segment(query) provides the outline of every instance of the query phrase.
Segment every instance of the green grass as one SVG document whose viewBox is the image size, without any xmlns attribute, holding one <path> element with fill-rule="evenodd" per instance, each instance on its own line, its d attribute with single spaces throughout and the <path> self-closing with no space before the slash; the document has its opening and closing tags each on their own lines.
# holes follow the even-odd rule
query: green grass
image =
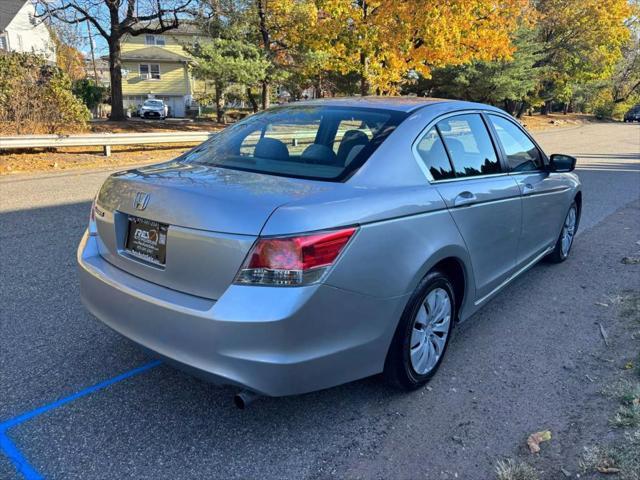
<svg viewBox="0 0 640 480">
<path fill-rule="evenodd" d="M 621 427 L 625 428 L 632 427 L 640 427 L 640 381 L 634 378 L 625 378 L 605 388 L 602 393 L 617 400 L 621 403 L 611 421 L 611 424 L 617 427 Z"/>
</svg>

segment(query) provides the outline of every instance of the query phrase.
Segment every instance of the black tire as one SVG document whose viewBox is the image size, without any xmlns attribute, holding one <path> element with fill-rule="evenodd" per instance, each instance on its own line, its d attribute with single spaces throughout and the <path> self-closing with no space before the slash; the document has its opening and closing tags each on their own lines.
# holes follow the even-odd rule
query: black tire
<svg viewBox="0 0 640 480">
<path fill-rule="evenodd" d="M 384 376 L 386 381 L 391 385 L 397 388 L 408 391 L 418 389 L 428 382 L 438 369 L 446 353 L 453 326 L 457 317 L 457 308 L 453 286 L 447 276 L 438 271 L 432 271 L 423 278 L 410 298 L 404 311 L 396 330 L 385 361 Z M 448 293 L 451 304 L 451 317 L 445 345 L 439 358 L 434 366 L 424 375 L 418 374 L 411 365 L 410 354 L 410 343 L 413 326 L 413 322 L 418 310 L 429 292 L 437 288 L 442 288 Z"/>
<path fill-rule="evenodd" d="M 577 204 L 574 200 L 569 208 L 565 217 L 566 218 L 571 210 L 571 209 L 575 209 L 576 214 L 576 218 L 574 231 L 572 239 L 568 250 L 565 255 L 562 250 L 562 240 L 564 229 L 565 224 L 563 221 L 563 227 L 560 232 L 553 251 L 546 257 L 546 260 L 552 263 L 561 263 L 565 261 L 570 254 L 575 238 L 579 224 L 580 216 L 580 211 L 577 206 Z"/>
</svg>

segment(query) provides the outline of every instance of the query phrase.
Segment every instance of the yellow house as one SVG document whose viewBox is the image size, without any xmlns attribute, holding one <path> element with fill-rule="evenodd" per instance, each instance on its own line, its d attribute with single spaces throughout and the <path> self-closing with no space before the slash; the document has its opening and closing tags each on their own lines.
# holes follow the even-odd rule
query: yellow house
<svg viewBox="0 0 640 480">
<path fill-rule="evenodd" d="M 178 29 L 169 31 L 162 34 L 151 34 L 135 36 L 128 35 L 124 36 L 121 42 L 121 52 L 123 83 L 123 103 L 125 108 L 139 106 L 148 98 L 156 98 L 164 100 L 169 107 L 169 116 L 178 117 L 184 117 L 187 109 L 192 104 L 195 82 L 190 73 L 189 66 L 193 61 L 185 51 L 182 45 L 194 43 L 197 37 L 197 31 L 191 26 L 185 26 Z"/>
</svg>

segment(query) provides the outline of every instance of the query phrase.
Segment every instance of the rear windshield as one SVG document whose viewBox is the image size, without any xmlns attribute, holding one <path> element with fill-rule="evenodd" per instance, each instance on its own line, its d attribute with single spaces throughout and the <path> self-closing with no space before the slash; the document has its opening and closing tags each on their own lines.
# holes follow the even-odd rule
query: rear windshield
<svg viewBox="0 0 640 480">
<path fill-rule="evenodd" d="M 288 106 L 272 109 L 252 116 L 227 128 L 184 156 L 181 161 L 290 177 L 338 181 L 344 179 L 363 164 L 408 114 L 389 110 L 358 108 L 306 106 Z"/>
</svg>

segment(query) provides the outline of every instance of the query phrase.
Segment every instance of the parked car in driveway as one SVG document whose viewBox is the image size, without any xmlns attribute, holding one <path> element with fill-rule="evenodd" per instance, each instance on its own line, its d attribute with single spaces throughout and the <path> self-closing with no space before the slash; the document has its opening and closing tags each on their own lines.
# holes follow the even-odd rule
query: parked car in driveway
<svg viewBox="0 0 640 480">
<path fill-rule="evenodd" d="M 624 122 L 632 122 L 636 121 L 640 122 L 640 105 L 636 105 L 630 109 L 625 113 L 624 118 Z"/>
<path fill-rule="evenodd" d="M 82 298 L 89 311 L 112 328 L 181 367 L 219 383 L 232 384 L 259 394 L 281 396 L 318 390 L 383 372 L 391 383 L 405 389 L 419 388 L 435 373 L 443 359 L 454 325 L 469 318 L 514 279 L 543 258 L 560 263 L 569 256 L 580 217 L 583 196 L 573 157 L 560 154 L 548 156 L 513 118 L 496 108 L 481 104 L 446 100 L 398 97 L 317 100 L 273 108 L 237 123 L 173 161 L 114 174 L 103 183 L 92 208 L 90 224 L 78 248 Z"/>
<path fill-rule="evenodd" d="M 168 107 L 163 100 L 159 99 L 147 99 L 139 109 L 139 116 L 142 118 L 150 118 L 165 119 L 168 115 Z"/>
</svg>

